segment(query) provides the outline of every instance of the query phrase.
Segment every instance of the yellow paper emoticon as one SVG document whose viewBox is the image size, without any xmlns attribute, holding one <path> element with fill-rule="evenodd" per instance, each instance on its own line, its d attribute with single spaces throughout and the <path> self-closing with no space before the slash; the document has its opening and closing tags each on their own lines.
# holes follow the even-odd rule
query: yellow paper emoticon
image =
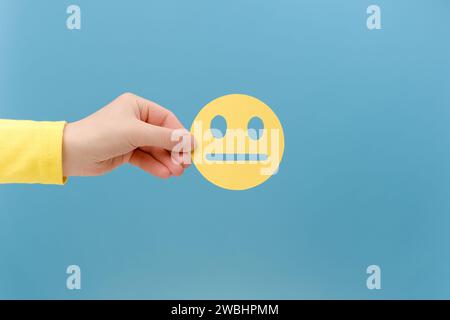
<svg viewBox="0 0 450 320">
<path fill-rule="evenodd" d="M 264 182 L 277 172 L 284 152 L 284 134 L 280 121 L 270 107 L 256 98 L 242 94 L 229 94 L 216 99 L 207 104 L 199 113 L 192 124 L 191 131 L 197 143 L 197 147 L 193 154 L 193 161 L 198 170 L 208 181 L 222 188 L 233 190 L 244 190 L 257 186 Z"/>
</svg>

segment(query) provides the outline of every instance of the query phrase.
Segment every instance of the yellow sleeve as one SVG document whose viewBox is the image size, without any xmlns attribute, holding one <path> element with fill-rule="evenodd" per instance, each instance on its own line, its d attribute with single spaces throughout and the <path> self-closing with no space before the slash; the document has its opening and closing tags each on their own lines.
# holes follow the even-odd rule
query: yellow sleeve
<svg viewBox="0 0 450 320">
<path fill-rule="evenodd" d="M 65 122 L 43 122 L 15 120 L 4 120 L 0 119 L 0 183 L 29 183 L 52 184 L 65 184 L 65 178 L 63 177 L 62 162 L 62 140 Z"/>
</svg>

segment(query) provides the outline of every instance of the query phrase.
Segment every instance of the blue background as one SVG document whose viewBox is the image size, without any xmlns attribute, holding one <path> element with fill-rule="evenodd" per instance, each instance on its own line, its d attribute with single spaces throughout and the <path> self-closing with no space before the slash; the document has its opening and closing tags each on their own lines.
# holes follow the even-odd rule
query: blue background
<svg viewBox="0 0 450 320">
<path fill-rule="evenodd" d="M 75 121 L 93 112 L 127 90 L 153 100 L 173 110 L 188 127 L 199 110 L 210 100 L 228 93 L 246 93 L 259 98 L 271 106 L 284 126 L 287 147 L 279 173 L 257 188 L 242 192 L 224 191 L 207 182 L 193 167 L 180 179 L 159 180 L 127 165 L 108 175 L 95 178 L 71 178 L 66 186 L 0 185 L 0 298 L 209 298 L 363 298 L 450 298 L 450 0 L 376 0 L 382 11 L 382 30 L 369 31 L 366 26 L 366 9 L 373 1 L 297 0 L 248 0 L 74 1 L 82 9 L 82 30 L 70 32 L 66 27 L 66 8 L 72 1 L 0 1 L 0 118 Z M 66 290 L 66 266 L 76 264 L 82 268 L 82 291 Z M 373 263 L 382 268 L 382 291 L 366 289 L 366 268 Z"/>
</svg>

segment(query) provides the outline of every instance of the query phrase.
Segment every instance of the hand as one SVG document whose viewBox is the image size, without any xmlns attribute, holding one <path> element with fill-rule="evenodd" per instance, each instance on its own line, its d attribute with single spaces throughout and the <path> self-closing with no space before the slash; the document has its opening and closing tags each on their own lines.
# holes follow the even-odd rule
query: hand
<svg viewBox="0 0 450 320">
<path fill-rule="evenodd" d="M 190 162 L 190 154 L 194 146 L 193 138 L 185 129 L 173 113 L 155 103 L 129 93 L 125 93 L 106 106 L 95 113 L 79 121 L 67 124 L 64 130 L 63 141 L 63 176 L 92 176 L 101 175 L 110 171 L 125 163 L 130 163 L 157 177 L 164 178 L 181 175 Z M 184 130 L 182 134 L 183 144 L 182 153 L 173 153 L 169 152 L 180 142 L 180 129 Z"/>
</svg>

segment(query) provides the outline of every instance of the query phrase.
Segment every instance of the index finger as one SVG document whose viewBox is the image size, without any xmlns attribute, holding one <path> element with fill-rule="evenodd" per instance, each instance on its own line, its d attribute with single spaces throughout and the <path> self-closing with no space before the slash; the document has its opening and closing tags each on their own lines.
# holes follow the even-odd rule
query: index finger
<svg viewBox="0 0 450 320">
<path fill-rule="evenodd" d="M 141 120 L 153 125 L 162 126 L 167 128 L 176 129 L 180 129 L 184 127 L 177 117 L 169 110 L 156 103 L 141 97 L 136 96 L 136 102 L 140 110 Z"/>
</svg>

